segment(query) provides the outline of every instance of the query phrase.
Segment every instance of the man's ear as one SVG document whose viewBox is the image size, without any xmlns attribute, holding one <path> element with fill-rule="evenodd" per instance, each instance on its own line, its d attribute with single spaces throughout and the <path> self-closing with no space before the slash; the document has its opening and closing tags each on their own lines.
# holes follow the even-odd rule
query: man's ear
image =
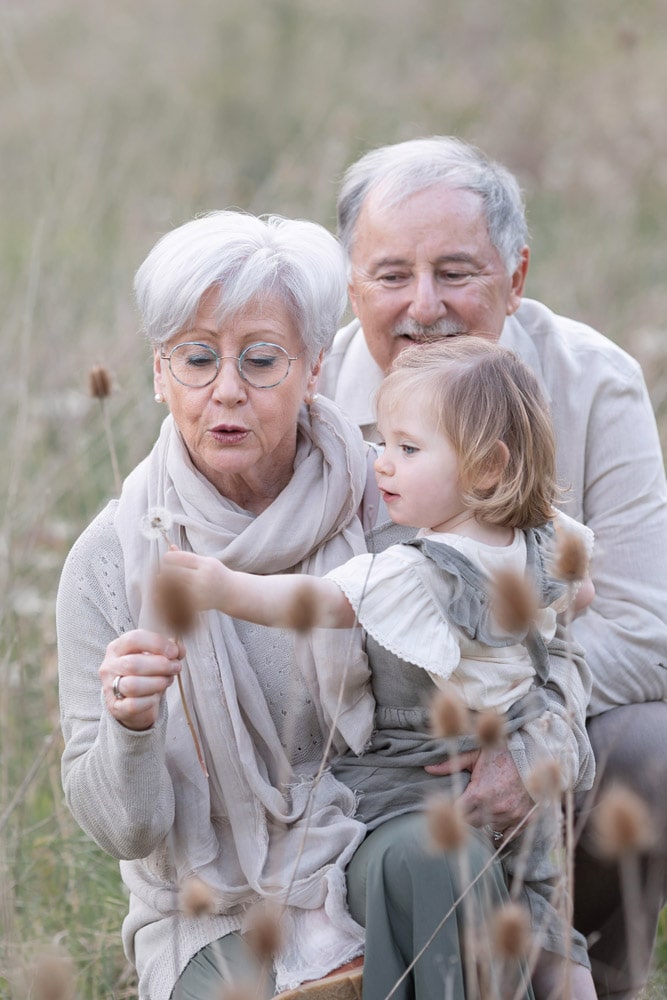
<svg viewBox="0 0 667 1000">
<path fill-rule="evenodd" d="M 348 295 L 351 307 L 356 317 L 359 318 L 359 314 L 357 304 L 357 296 L 355 284 L 352 280 L 348 280 Z"/>
<path fill-rule="evenodd" d="M 477 484 L 478 488 L 485 490 L 492 489 L 497 486 L 508 463 L 510 457 L 508 448 L 502 440 L 497 440 L 494 445 L 493 453 L 486 465 L 486 471 L 481 477 Z"/>
<path fill-rule="evenodd" d="M 511 284 L 507 302 L 507 306 L 506 315 L 513 315 L 519 307 L 522 299 L 530 260 L 530 250 L 528 246 L 524 246 L 521 252 L 520 259 L 517 267 L 511 277 Z"/>
</svg>

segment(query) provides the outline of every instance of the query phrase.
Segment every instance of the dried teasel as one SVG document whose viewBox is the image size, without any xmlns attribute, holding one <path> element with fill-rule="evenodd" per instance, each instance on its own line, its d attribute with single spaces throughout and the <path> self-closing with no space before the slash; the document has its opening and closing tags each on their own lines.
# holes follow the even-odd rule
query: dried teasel
<svg viewBox="0 0 667 1000">
<path fill-rule="evenodd" d="M 249 911 L 244 922 L 244 937 L 249 946 L 260 961 L 272 961 L 281 948 L 282 940 L 281 918 L 282 910 L 278 905 L 265 902 L 254 905 Z"/>
<path fill-rule="evenodd" d="M 584 541 L 578 533 L 560 528 L 556 528 L 557 541 L 553 564 L 553 573 L 555 577 L 568 583 L 574 583 L 585 579 L 588 573 L 589 558 Z"/>
<path fill-rule="evenodd" d="M 595 846 L 600 855 L 609 859 L 619 859 L 632 853 L 648 849 L 655 843 L 656 833 L 647 805 L 636 793 L 626 786 L 618 784 L 612 786 L 600 795 L 598 802 L 591 815 L 591 825 Z"/>
<path fill-rule="evenodd" d="M 184 880 L 180 888 L 180 907 L 183 912 L 192 917 L 200 917 L 216 913 L 217 909 L 214 892 L 206 882 L 197 876 L 191 876 Z"/>
<path fill-rule="evenodd" d="M 158 613 L 174 636 L 176 640 L 194 627 L 196 620 L 196 610 L 189 590 L 175 572 L 165 569 L 156 575 L 153 592 L 153 603 Z M 190 710 L 181 672 L 176 677 L 180 696 L 187 724 L 190 731 L 200 766 L 205 777 L 209 777 L 208 771 L 199 739 Z"/>
<path fill-rule="evenodd" d="M 493 911 L 491 922 L 491 939 L 494 952 L 501 957 L 514 959 L 523 957 L 529 954 L 532 940 L 530 920 L 526 908 L 515 902 L 511 902 Z"/>
<path fill-rule="evenodd" d="M 439 851 L 446 851 L 455 850 L 463 846 L 468 837 L 469 830 L 459 800 L 445 795 L 436 795 L 429 799 L 426 808 L 426 818 L 429 837 L 433 847 Z"/>
<path fill-rule="evenodd" d="M 448 685 L 436 693 L 431 702 L 430 709 L 430 720 L 431 730 L 436 737 L 443 738 L 453 738 L 471 732 L 471 726 L 470 713 L 461 696 L 453 685 Z"/>
<path fill-rule="evenodd" d="M 109 371 L 105 366 L 99 365 L 95 365 L 90 369 L 88 378 L 89 396 L 102 400 L 110 396 L 112 391 L 112 379 Z"/>
<path fill-rule="evenodd" d="M 493 579 L 490 593 L 492 613 L 500 628 L 512 634 L 521 634 L 527 631 L 535 620 L 538 610 L 538 604 L 534 586 L 528 578 L 511 570 L 498 572 Z"/>
<path fill-rule="evenodd" d="M 154 604 L 158 613 L 167 626 L 176 636 L 180 636 L 192 629 L 196 621 L 196 609 L 190 592 L 177 574 L 166 568 L 158 573 L 155 578 L 153 596 Z"/>
<path fill-rule="evenodd" d="M 314 597 L 308 586 L 304 583 L 302 586 L 298 587 L 296 593 L 288 610 L 288 626 L 300 633 L 305 633 L 311 630 L 314 626 L 316 622 L 316 605 Z"/>
<path fill-rule="evenodd" d="M 103 419 L 105 435 L 107 440 L 114 479 L 117 491 L 120 492 L 122 483 L 117 455 L 108 411 L 105 403 L 112 390 L 112 381 L 110 373 L 104 366 L 97 365 L 89 370 L 89 392 L 92 397 L 98 399 Z"/>
<path fill-rule="evenodd" d="M 215 1000 L 257 1000 L 258 996 L 257 988 L 251 984 L 245 983 L 230 983 L 222 986 L 219 992 L 215 996 Z"/>
<path fill-rule="evenodd" d="M 496 749 L 504 743 L 506 733 L 504 716 L 495 710 L 490 709 L 479 712 L 475 718 L 475 734 L 480 747 L 488 749 Z"/>
<path fill-rule="evenodd" d="M 32 971 L 32 985 L 31 996 L 36 1000 L 72 1000 L 75 994 L 75 980 L 73 963 L 69 956 L 56 952 L 50 952 L 38 956 Z"/>
<path fill-rule="evenodd" d="M 535 802 L 544 803 L 552 802 L 560 799 L 562 792 L 562 784 L 563 774 L 561 764 L 552 758 L 539 761 L 532 769 L 526 780 L 526 786 L 527 790 Z"/>
</svg>

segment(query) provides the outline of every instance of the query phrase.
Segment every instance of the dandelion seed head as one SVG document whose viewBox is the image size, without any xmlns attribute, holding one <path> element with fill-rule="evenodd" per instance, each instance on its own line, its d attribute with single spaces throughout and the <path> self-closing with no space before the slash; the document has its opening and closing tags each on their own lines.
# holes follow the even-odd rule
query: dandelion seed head
<svg viewBox="0 0 667 1000">
<path fill-rule="evenodd" d="M 194 917 L 200 917 L 216 913 L 217 909 L 214 892 L 206 882 L 197 876 L 192 876 L 185 879 L 181 885 L 179 894 L 181 910 L 188 915 Z"/>
<path fill-rule="evenodd" d="M 430 840 L 434 848 L 439 851 L 447 851 L 459 849 L 466 842 L 468 835 L 468 827 L 463 816 L 463 812 L 458 800 L 444 795 L 433 796 L 427 803 L 426 812 L 427 826 Z"/>
<path fill-rule="evenodd" d="M 491 607 L 493 615 L 500 628 L 512 634 L 520 634 L 526 632 L 534 621 L 538 610 L 538 604 L 534 586 L 526 577 L 511 570 L 498 572 L 493 581 L 491 589 Z"/>
<path fill-rule="evenodd" d="M 432 732 L 437 738 L 449 738 L 456 737 L 471 731 L 471 725 L 469 711 L 462 698 L 453 685 L 448 685 L 445 689 L 438 691 L 432 700 L 430 708 L 430 719 Z"/>
<path fill-rule="evenodd" d="M 110 396 L 112 389 L 112 379 L 109 371 L 105 366 L 97 365 L 91 368 L 89 372 L 89 381 L 88 383 L 90 396 L 101 400 Z"/>
<path fill-rule="evenodd" d="M 491 920 L 491 938 L 494 951 L 498 956 L 509 958 L 520 958 L 525 956 L 529 953 L 531 945 L 531 930 L 529 916 L 525 908 L 517 903 L 511 902 L 494 911 Z"/>
<path fill-rule="evenodd" d="M 196 610 L 191 593 L 177 574 L 165 568 L 156 575 L 154 584 L 153 595 L 154 605 L 158 613 L 168 628 L 175 636 L 179 636 L 191 630 L 196 622 Z"/>
<path fill-rule="evenodd" d="M 173 525 L 173 518 L 170 512 L 164 508 L 160 507 L 153 507 L 148 510 L 141 519 L 140 524 L 140 529 L 143 536 L 149 540 L 157 539 L 161 537 L 166 539 L 167 534 Z"/>
<path fill-rule="evenodd" d="M 631 853 L 648 849 L 655 843 L 656 834 L 649 810 L 645 802 L 631 789 L 619 784 L 611 787 L 600 796 L 598 803 L 592 813 L 591 822 L 595 846 L 601 856 L 611 859 L 618 859 Z"/>
<path fill-rule="evenodd" d="M 276 905 L 263 902 L 254 906 L 249 910 L 244 923 L 244 937 L 250 947 L 258 958 L 263 961 L 271 961 L 281 948 L 282 938 L 280 918 L 282 910 Z"/>
<path fill-rule="evenodd" d="M 588 555 L 583 539 L 575 532 L 557 528 L 557 542 L 555 554 L 553 573 L 559 579 L 569 583 L 573 583 L 585 579 L 588 573 Z"/>
</svg>

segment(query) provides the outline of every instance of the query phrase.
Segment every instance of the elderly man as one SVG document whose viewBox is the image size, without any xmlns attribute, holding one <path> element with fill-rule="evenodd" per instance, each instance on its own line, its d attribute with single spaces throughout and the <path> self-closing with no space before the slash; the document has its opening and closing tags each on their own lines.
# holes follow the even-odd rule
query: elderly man
<svg viewBox="0 0 667 1000">
<path fill-rule="evenodd" d="M 658 915 L 667 898 L 667 703 L 667 487 L 655 421 L 639 364 L 601 334 L 522 296 L 529 262 L 524 206 L 516 180 L 508 171 L 459 139 L 435 136 L 373 150 L 347 170 L 338 200 L 339 233 L 348 257 L 350 298 L 356 319 L 339 333 L 324 368 L 319 390 L 336 400 L 360 426 L 368 439 L 377 440 L 373 414 L 373 393 L 394 359 L 407 344 L 441 337 L 469 335 L 488 338 L 516 351 L 538 375 L 551 406 L 557 436 L 559 480 L 567 488 L 562 508 L 594 529 L 597 542 L 592 572 L 597 593 L 592 607 L 573 624 L 574 638 L 583 646 L 593 677 L 588 729 L 596 754 L 600 787 L 619 780 L 631 786 L 651 807 L 655 847 L 641 856 L 640 910 L 624 910 L 619 869 L 596 858 L 585 831 L 576 858 L 575 923 L 587 936 L 599 997 L 634 997 L 648 974 Z M 491 815 L 494 828 L 506 828 L 526 811 L 529 802 L 509 753 L 499 759 L 459 759 L 457 765 L 474 769 L 464 800 L 472 823 Z"/>
</svg>

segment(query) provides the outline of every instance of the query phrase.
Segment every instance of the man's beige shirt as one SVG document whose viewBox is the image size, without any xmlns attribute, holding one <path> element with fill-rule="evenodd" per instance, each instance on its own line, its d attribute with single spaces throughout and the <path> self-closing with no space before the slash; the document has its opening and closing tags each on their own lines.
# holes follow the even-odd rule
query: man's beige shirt
<svg viewBox="0 0 667 1000">
<path fill-rule="evenodd" d="M 506 320 L 499 343 L 515 351 L 536 372 L 550 406 L 556 432 L 558 481 L 566 489 L 561 509 L 595 531 L 595 549 L 591 570 L 597 593 L 592 606 L 573 625 L 574 636 L 582 645 L 593 674 L 593 690 L 589 710 L 591 716 L 622 704 L 667 698 L 667 487 L 656 423 L 639 363 L 601 334 L 588 326 L 555 314 L 539 302 L 525 298 L 516 314 Z M 370 355 L 357 319 L 339 331 L 324 365 L 318 390 L 336 401 L 359 426 L 368 440 L 378 441 L 372 398 L 384 375 Z"/>
</svg>

